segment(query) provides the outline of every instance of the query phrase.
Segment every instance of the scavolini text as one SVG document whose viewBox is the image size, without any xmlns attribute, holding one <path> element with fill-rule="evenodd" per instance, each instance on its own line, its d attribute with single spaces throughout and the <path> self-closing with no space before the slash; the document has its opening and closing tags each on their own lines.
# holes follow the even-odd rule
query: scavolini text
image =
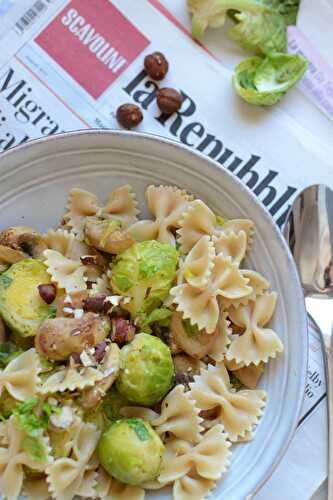
<svg viewBox="0 0 333 500">
<path fill-rule="evenodd" d="M 170 116 L 161 114 L 155 118 L 162 127 L 168 127 L 170 134 L 183 143 L 207 154 L 210 158 L 214 159 L 225 168 L 232 172 L 248 186 L 261 200 L 264 205 L 268 208 L 271 215 L 275 217 L 277 224 L 281 227 L 284 222 L 290 206 L 286 204 L 296 192 L 296 188 L 288 186 L 278 199 L 277 196 L 277 189 L 270 183 L 278 177 L 279 173 L 270 169 L 262 179 L 254 167 L 261 160 L 260 156 L 254 154 L 246 161 L 239 157 L 230 149 L 223 144 L 222 140 L 207 131 L 203 123 L 194 119 L 197 109 L 194 99 L 182 90 L 183 99 L 182 107 L 178 112 Z M 148 78 L 146 73 L 143 69 L 122 89 L 146 111 L 154 103 L 158 89 L 158 84 Z"/>
</svg>

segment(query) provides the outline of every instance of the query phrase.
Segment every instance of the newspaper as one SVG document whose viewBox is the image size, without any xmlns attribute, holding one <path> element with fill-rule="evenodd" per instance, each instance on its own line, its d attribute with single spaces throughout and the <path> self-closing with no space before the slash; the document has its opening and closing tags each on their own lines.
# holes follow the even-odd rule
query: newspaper
<svg viewBox="0 0 333 500">
<path fill-rule="evenodd" d="M 119 128 L 115 115 L 117 107 L 124 102 L 137 102 L 141 107 L 145 118 L 137 130 L 162 135 L 180 141 L 208 155 L 243 181 L 265 205 L 279 226 L 283 226 L 290 204 L 300 189 L 313 183 L 324 182 L 333 188 L 332 163 L 332 144 L 319 138 L 283 108 L 303 96 L 296 89 L 286 96 L 284 105 L 269 109 L 248 106 L 235 95 L 230 82 L 231 72 L 227 65 L 220 64 L 208 49 L 193 42 L 180 16 L 174 16 L 167 7 L 172 1 L 141 0 L 139 9 L 133 0 L 26 0 L 0 0 L 0 152 L 34 138 L 82 128 Z M 321 423 L 325 417 L 325 383 L 320 341 L 314 325 L 310 329 L 309 366 L 305 400 L 298 429 L 286 456 L 267 484 L 257 496 L 258 500 L 285 498 L 289 500 L 309 499 L 326 477 L 326 443 L 325 426 Z M 170 62 L 170 70 L 162 85 L 180 88 L 184 101 L 179 112 L 169 117 L 160 113 L 156 104 L 157 83 L 151 80 L 142 68 L 144 55 L 155 50 L 163 51 Z M 322 111 L 325 121 L 330 119 L 330 86 L 333 82 L 329 65 L 325 63 L 325 88 L 329 99 L 310 98 Z M 304 51 L 311 56 L 308 46 L 302 45 L 304 39 L 294 31 L 290 44 L 295 52 Z M 305 77 L 311 80 L 315 74 L 318 57 Z M 181 7 L 186 20 L 185 2 L 177 2 L 177 9 Z M 311 116 L 315 116 L 314 105 L 309 101 Z M 312 460 L 316 450 L 318 455 L 317 460 Z"/>
</svg>

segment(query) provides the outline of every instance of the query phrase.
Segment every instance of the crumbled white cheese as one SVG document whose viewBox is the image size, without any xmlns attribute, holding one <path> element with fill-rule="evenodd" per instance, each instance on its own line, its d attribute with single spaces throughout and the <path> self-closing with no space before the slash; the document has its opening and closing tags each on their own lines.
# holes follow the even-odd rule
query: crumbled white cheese
<svg viewBox="0 0 333 500">
<path fill-rule="evenodd" d="M 122 298 L 123 297 L 115 295 L 113 296 L 108 296 L 105 300 L 106 302 L 110 302 L 113 306 L 119 306 L 121 302 Z"/>
<path fill-rule="evenodd" d="M 80 359 L 83 365 L 83 366 L 87 367 L 96 366 L 96 364 L 97 364 L 95 359 L 87 350 L 83 350 L 80 355 Z"/>
<path fill-rule="evenodd" d="M 124 297 L 122 301 L 123 304 L 127 304 L 131 302 L 132 298 L 130 297 Z"/>
<path fill-rule="evenodd" d="M 74 312 L 74 318 L 78 319 L 81 318 L 83 318 L 81 317 L 85 314 L 84 313 L 83 309 L 75 309 Z"/>
<path fill-rule="evenodd" d="M 64 299 L 64 304 L 72 304 L 72 300 L 70 296 L 68 295 L 66 295 Z"/>
<path fill-rule="evenodd" d="M 65 406 L 61 409 L 61 413 L 58 414 L 54 413 L 50 416 L 50 421 L 53 426 L 61 429 L 65 429 L 69 427 L 73 424 L 74 418 L 74 413 L 71 407 L 67 406 Z"/>
<path fill-rule="evenodd" d="M 68 307 L 64 307 L 63 310 L 64 313 L 73 315 L 74 311 L 72 308 Z"/>
</svg>

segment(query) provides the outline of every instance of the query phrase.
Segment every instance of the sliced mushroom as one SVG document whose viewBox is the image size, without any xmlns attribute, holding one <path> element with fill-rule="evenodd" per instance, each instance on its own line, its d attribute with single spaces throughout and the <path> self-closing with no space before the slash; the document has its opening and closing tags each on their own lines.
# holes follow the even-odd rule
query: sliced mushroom
<svg viewBox="0 0 333 500">
<path fill-rule="evenodd" d="M 2 272 L 6 270 L 9 266 L 20 261 L 28 257 L 28 255 L 19 250 L 15 250 L 9 247 L 3 246 L 5 245 L 0 244 L 0 272 Z"/>
<path fill-rule="evenodd" d="M 106 375 L 103 379 L 99 381 L 92 387 L 86 390 L 81 400 L 81 404 L 85 409 L 89 409 L 93 408 L 100 403 L 116 379 L 118 375 L 120 367 L 120 350 L 117 344 L 111 343 L 107 348 L 106 353 L 103 359 L 103 362 L 101 367 Z"/>
<path fill-rule="evenodd" d="M 250 364 L 249 366 L 245 366 L 239 369 L 232 372 L 241 383 L 246 387 L 250 389 L 254 389 L 256 388 L 261 377 L 264 371 L 265 365 L 262 361 L 259 365 Z"/>
<path fill-rule="evenodd" d="M 121 229 L 121 222 L 111 219 L 101 219 L 97 217 L 87 217 L 85 223 L 84 232 L 86 243 L 101 251 L 112 254 L 117 254 L 122 252 L 135 243 L 134 239 L 128 232 Z"/>
<path fill-rule="evenodd" d="M 79 318 L 66 318 L 60 317 L 44 321 L 37 332 L 35 339 L 35 346 L 37 350 L 41 355 L 53 360 L 65 360 L 73 353 L 79 353 L 88 347 L 94 347 L 106 338 L 110 330 L 110 324 L 108 320 L 93 313 L 88 313 Z"/>
<path fill-rule="evenodd" d="M 196 359 L 200 359 L 206 356 L 210 351 L 213 346 L 216 339 L 219 334 L 219 330 L 215 330 L 212 334 L 208 334 L 205 330 L 202 330 L 195 332 L 190 331 L 179 312 L 173 312 L 171 319 L 170 327 L 172 334 L 172 336 L 176 344 L 185 352 Z"/>
<path fill-rule="evenodd" d="M 73 292 L 66 295 L 62 295 L 57 304 L 57 317 L 69 316 L 73 316 L 73 313 L 70 313 L 69 310 L 78 310 L 83 309 L 83 305 L 88 296 L 88 290 L 80 290 L 82 291 Z"/>
<path fill-rule="evenodd" d="M 47 247 L 43 241 L 41 234 L 29 227 L 23 226 L 17 226 L 15 227 L 10 227 L 0 232 L 0 244 L 4 246 L 20 252 L 22 252 L 26 255 L 36 258 L 40 256 Z"/>
<path fill-rule="evenodd" d="M 175 370 L 175 380 L 177 384 L 182 384 L 186 386 L 194 380 L 193 376 L 200 373 L 200 361 L 189 356 L 185 354 L 177 354 L 173 359 Z"/>
</svg>

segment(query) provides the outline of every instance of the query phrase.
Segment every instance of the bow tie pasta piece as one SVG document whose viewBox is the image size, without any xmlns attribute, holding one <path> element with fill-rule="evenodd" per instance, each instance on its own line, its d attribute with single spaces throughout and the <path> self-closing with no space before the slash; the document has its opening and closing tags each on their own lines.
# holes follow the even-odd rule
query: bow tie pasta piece
<svg viewBox="0 0 333 500">
<path fill-rule="evenodd" d="M 129 228 L 130 234 L 139 242 L 153 239 L 165 243 L 175 245 L 175 237 L 172 230 L 179 228 L 180 219 L 186 211 L 190 202 L 190 196 L 184 191 L 172 186 L 157 186 L 150 185 L 146 191 L 146 198 L 149 209 L 155 220 L 143 220 L 139 221 Z"/>
<path fill-rule="evenodd" d="M 231 453 L 229 449 L 231 445 L 223 428 L 223 426 L 218 424 L 213 427 L 207 432 L 203 436 L 200 442 L 194 446 L 186 441 L 178 439 L 170 442 L 166 445 L 167 449 L 162 459 L 162 464 L 161 473 L 158 479 L 163 483 L 167 483 L 174 481 L 183 477 L 193 470 L 201 477 L 212 480 L 218 480 L 229 466 Z"/>
<path fill-rule="evenodd" d="M 220 297 L 220 305 L 223 310 L 229 309 L 231 307 L 237 308 L 241 305 L 247 305 L 250 301 L 254 301 L 258 296 L 262 295 L 270 288 L 270 284 L 267 279 L 263 277 L 260 273 L 252 270 L 241 270 L 242 276 L 248 280 L 248 285 L 252 290 L 249 294 L 245 296 L 238 299 L 229 299 L 224 297 Z"/>
<path fill-rule="evenodd" d="M 216 366 L 209 365 L 206 369 L 202 369 L 200 375 L 194 376 L 194 382 L 190 384 L 192 398 L 196 401 L 196 405 L 202 410 L 209 410 L 213 408 L 218 408 L 218 419 L 223 424 L 225 431 L 231 441 L 236 441 L 238 437 L 242 437 L 255 426 L 262 415 L 266 399 L 266 392 L 258 390 L 242 390 L 237 392 L 233 392 L 228 373 L 223 363 L 217 363 Z"/>
<path fill-rule="evenodd" d="M 244 258 L 246 253 L 247 247 L 247 236 L 245 231 L 241 230 L 237 234 L 231 231 L 223 231 L 217 236 L 213 236 L 213 242 L 215 249 L 217 255 L 221 254 L 227 257 L 231 257 L 232 261 L 239 266 L 241 262 Z"/>
<path fill-rule="evenodd" d="M 70 192 L 67 206 L 68 210 L 64 218 L 66 224 L 78 239 L 83 240 L 84 236 L 83 231 L 85 219 L 88 216 L 95 215 L 99 209 L 99 201 L 96 195 L 87 191 L 77 188 L 73 188 Z"/>
<path fill-rule="evenodd" d="M 192 286 L 200 288 L 206 286 L 210 275 L 213 269 L 215 255 L 214 246 L 209 236 L 205 235 L 195 244 L 186 257 L 184 262 L 180 270 L 180 274 L 179 278 L 181 282 L 185 281 Z"/>
<path fill-rule="evenodd" d="M 251 247 L 253 242 L 254 228 L 254 224 L 252 220 L 246 219 L 230 219 L 225 222 L 221 228 L 221 232 L 227 233 L 232 232 L 238 235 L 240 231 L 245 231 L 247 238 L 246 244 L 247 248 L 247 252 Z"/>
<path fill-rule="evenodd" d="M 122 225 L 122 228 L 126 228 L 135 222 L 139 213 L 137 206 L 137 202 L 135 194 L 132 189 L 130 185 L 124 185 L 112 191 L 109 195 L 106 205 L 101 209 L 100 214 L 102 217 L 107 216 L 113 219 L 121 221 Z"/>
<path fill-rule="evenodd" d="M 93 498 L 95 495 L 95 488 L 97 484 L 97 474 L 92 470 L 95 465 L 94 454 L 100 434 L 93 424 L 81 422 L 73 439 L 73 446 L 70 458 L 59 458 L 46 468 L 47 476 L 47 480 L 52 496 L 58 500 L 70 500 L 78 494 L 81 496 Z"/>
<path fill-rule="evenodd" d="M 237 299 L 247 295 L 252 292 L 251 287 L 247 286 L 248 280 L 243 277 L 236 264 L 232 263 L 231 258 L 226 258 L 219 254 L 214 261 L 214 266 L 206 287 L 201 289 L 192 286 L 188 284 L 178 285 L 170 290 L 171 297 L 174 297 L 173 301 L 177 306 L 177 310 L 183 313 L 184 319 L 190 319 L 192 325 L 197 325 L 200 330 L 205 329 L 209 334 L 215 331 L 219 315 L 219 306 L 217 300 L 217 295 L 231 299 Z"/>
<path fill-rule="evenodd" d="M 84 226 L 86 217 L 98 215 L 104 218 L 109 218 L 120 221 L 124 228 L 136 222 L 138 213 L 137 204 L 134 193 L 129 185 L 125 185 L 115 189 L 109 195 L 106 205 L 102 207 L 96 195 L 87 191 L 75 188 L 70 191 L 68 206 L 68 212 L 64 218 L 66 224 L 77 237 L 80 241 L 84 239 Z"/>
<path fill-rule="evenodd" d="M 41 369 L 38 356 L 35 349 L 31 348 L 15 358 L 7 365 L 5 369 L 0 372 L 0 391 L 1 393 L 4 387 L 12 397 L 19 401 L 23 401 L 35 396 L 37 392 L 39 383 L 39 377 L 38 375 Z"/>
<path fill-rule="evenodd" d="M 193 443 L 199 442 L 201 438 L 200 434 L 203 429 L 201 425 L 202 420 L 199 416 L 199 410 L 195 405 L 195 401 L 191 399 L 190 393 L 185 391 L 184 386 L 178 384 L 166 397 L 162 402 L 161 415 L 154 419 L 151 424 L 159 435 L 164 435 L 165 433 L 169 433 L 177 437 Z"/>
<path fill-rule="evenodd" d="M 221 312 L 218 320 L 217 327 L 218 334 L 214 343 L 211 349 L 208 353 L 208 356 L 217 362 L 223 360 L 227 351 L 227 349 L 231 341 L 232 330 L 230 327 L 230 322 L 227 318 L 227 313 Z"/>
<path fill-rule="evenodd" d="M 238 363 L 243 363 L 246 365 L 253 363 L 257 366 L 261 361 L 267 362 L 269 358 L 275 358 L 276 354 L 283 351 L 283 345 L 277 334 L 271 329 L 265 327 L 271 319 L 276 307 L 277 295 L 274 291 L 260 296 L 253 302 L 252 301 L 247 305 L 238 307 L 237 309 L 230 309 L 229 313 L 229 317 L 233 323 L 240 327 L 245 328 L 245 332 L 233 340 L 226 355 L 228 360 L 234 360 Z"/>
<path fill-rule="evenodd" d="M 86 289 L 85 273 L 86 269 L 79 260 L 73 260 L 66 257 L 54 250 L 45 250 L 43 254 L 45 258 L 45 263 L 47 267 L 47 271 L 50 275 L 53 282 L 57 283 L 58 286 L 66 291 L 66 293 L 70 293 L 80 291 Z"/>
<path fill-rule="evenodd" d="M 80 369 L 72 368 L 63 368 L 48 377 L 41 387 L 39 391 L 42 394 L 50 394 L 58 392 L 63 392 L 67 390 L 71 391 L 76 390 L 81 390 L 87 387 L 92 386 L 97 382 L 103 379 L 105 375 L 102 371 L 91 367 L 85 367 Z"/>
<path fill-rule="evenodd" d="M 215 481 L 201 477 L 193 471 L 192 472 L 175 481 L 173 487 L 173 500 L 201 500 L 207 497 L 212 490 L 215 486 Z"/>
<path fill-rule="evenodd" d="M 185 254 L 189 252 L 198 241 L 205 235 L 211 236 L 216 233 L 216 216 L 206 204 L 200 200 L 194 200 L 189 206 L 180 222 L 180 228 L 177 232 L 179 236 L 179 240 L 181 252 Z"/>
<path fill-rule="evenodd" d="M 26 500 L 48 500 L 50 497 L 50 493 L 48 489 L 48 485 L 45 478 L 37 479 L 39 478 L 30 478 L 24 480 L 22 493 L 26 498 Z"/>
<path fill-rule="evenodd" d="M 3 496 L 11 500 L 16 500 L 20 494 L 24 479 L 24 466 L 38 472 L 43 472 L 51 460 L 49 456 L 49 449 L 47 443 L 43 441 L 45 448 L 45 458 L 37 460 L 31 457 L 25 449 L 25 434 L 15 426 L 15 417 L 11 416 L 7 423 L 7 437 L 8 447 L 0 447 L 0 491 Z"/>
<path fill-rule="evenodd" d="M 126 484 L 122 483 L 108 475 L 102 468 L 98 468 L 97 485 L 97 493 L 98 497 L 102 500 L 144 500 L 145 494 L 145 490 L 137 486 L 133 486 Z"/>
<path fill-rule="evenodd" d="M 50 250 L 54 250 L 66 257 L 75 260 L 79 260 L 83 256 L 92 254 L 92 249 L 85 243 L 75 238 L 74 234 L 66 230 L 60 229 L 55 230 L 51 229 L 42 237 L 44 242 Z"/>
</svg>

